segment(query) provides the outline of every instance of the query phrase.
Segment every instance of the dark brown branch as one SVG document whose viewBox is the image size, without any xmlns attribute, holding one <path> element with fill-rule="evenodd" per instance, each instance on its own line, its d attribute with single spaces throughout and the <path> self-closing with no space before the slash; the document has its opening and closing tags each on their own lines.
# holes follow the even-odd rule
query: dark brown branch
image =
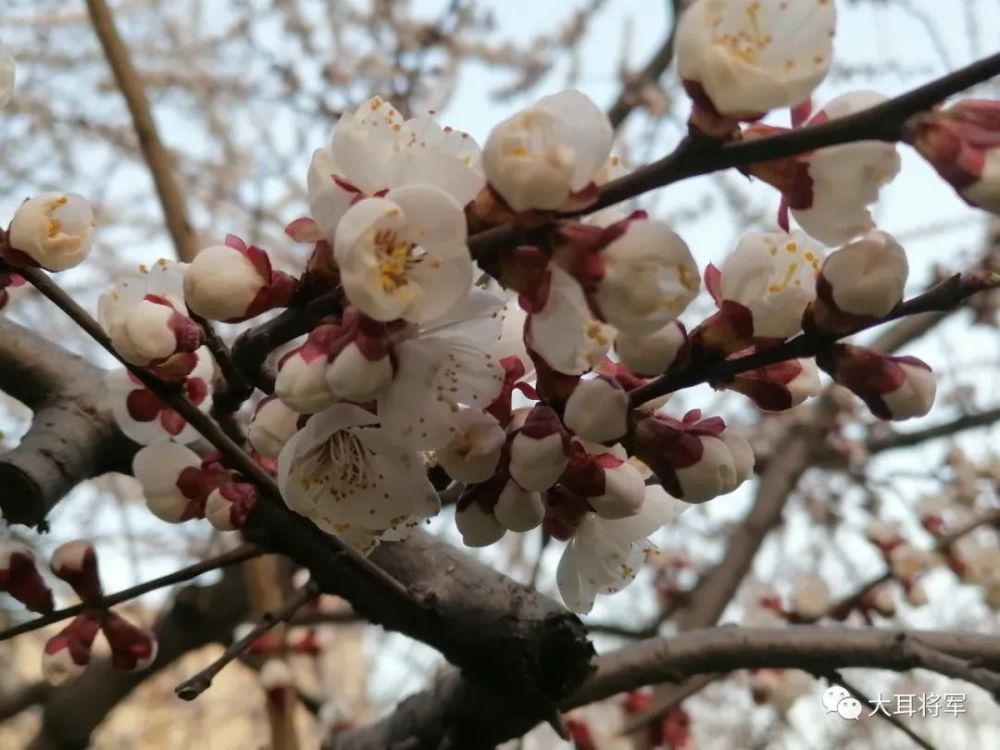
<svg viewBox="0 0 1000 750">
<path fill-rule="evenodd" d="M 900 646 L 904 653 L 921 662 L 925 668 L 955 679 L 960 679 L 980 687 L 990 693 L 994 700 L 1000 700 L 1000 673 L 980 666 L 981 661 L 977 656 L 967 660 L 953 656 L 926 645 L 916 636 L 901 634 L 898 639 Z"/>
<path fill-rule="evenodd" d="M 97 606 L 101 608 L 109 608 L 137 598 L 153 591 L 193 579 L 207 572 L 226 568 L 261 555 L 261 551 L 252 545 L 246 544 L 231 551 L 209 558 L 176 571 L 104 597 L 100 601 Z M 89 608 L 80 603 L 25 622 L 0 632 L 0 642 L 74 617 Z"/>
<path fill-rule="evenodd" d="M 633 405 L 640 405 L 651 400 L 703 382 L 725 381 L 741 373 L 791 359 L 812 357 L 826 349 L 834 341 L 900 318 L 930 312 L 942 312 L 954 309 L 973 294 L 1000 287 L 1000 275 L 988 272 L 974 272 L 962 275 L 957 274 L 927 291 L 902 303 L 883 319 L 858 326 L 836 337 L 823 336 L 812 333 L 804 333 L 779 345 L 738 358 L 695 363 L 690 367 L 663 375 L 632 391 L 630 397 Z"/>
<path fill-rule="evenodd" d="M 178 185 L 172 156 L 161 142 L 140 75 L 133 65 L 128 48 L 117 30 L 112 12 L 105 0 L 87 0 L 87 5 L 93 26 L 129 111 L 141 151 L 150 171 L 164 215 L 166 224 L 180 261 L 191 262 L 198 251 L 193 230 L 189 222 L 184 194 Z"/>
<path fill-rule="evenodd" d="M 922 429 L 909 432 L 898 432 L 868 440 L 867 449 L 870 454 L 914 446 L 927 441 L 949 436 L 966 430 L 989 426 L 1000 420 L 1000 406 L 975 413 L 965 414 L 951 421 L 935 425 Z"/>
<path fill-rule="evenodd" d="M 0 695 L 0 722 L 13 718 L 23 711 L 43 703 L 51 692 L 52 687 L 46 683 L 41 682 L 30 684 L 7 695 Z"/>
<path fill-rule="evenodd" d="M 212 680 L 224 667 L 242 655 L 265 633 L 279 624 L 288 622 L 293 615 L 320 594 L 320 588 L 311 581 L 290 596 L 278 609 L 265 613 L 258 624 L 239 639 L 233 642 L 222 655 L 205 668 L 175 688 L 176 695 L 183 700 L 190 701 L 195 699 L 211 686 Z"/>
</svg>

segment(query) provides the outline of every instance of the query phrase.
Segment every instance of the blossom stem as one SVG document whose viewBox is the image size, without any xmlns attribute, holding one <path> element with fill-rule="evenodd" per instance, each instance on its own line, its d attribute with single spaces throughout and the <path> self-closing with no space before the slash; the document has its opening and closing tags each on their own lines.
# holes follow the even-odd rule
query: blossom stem
<svg viewBox="0 0 1000 750">
<path fill-rule="evenodd" d="M 0 632 L 0 642 L 74 617 L 87 609 L 97 608 L 105 610 L 124 602 L 132 600 L 152 591 L 190 580 L 208 572 L 228 567 L 262 555 L 264 551 L 252 544 L 244 544 L 234 549 L 212 557 L 160 577 L 152 579 L 86 604 L 80 603 L 25 622 Z"/>
</svg>

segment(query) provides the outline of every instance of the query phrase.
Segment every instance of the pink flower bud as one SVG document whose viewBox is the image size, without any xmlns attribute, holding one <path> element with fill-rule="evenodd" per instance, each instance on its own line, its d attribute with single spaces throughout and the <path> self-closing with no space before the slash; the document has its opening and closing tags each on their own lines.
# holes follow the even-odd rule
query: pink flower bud
<svg viewBox="0 0 1000 750">
<path fill-rule="evenodd" d="M 6 592 L 32 611 L 44 614 L 54 611 L 53 595 L 37 568 L 34 554 L 26 547 L 16 544 L 2 544 L 0 548 L 0 592 Z"/>
<path fill-rule="evenodd" d="M 261 686 L 264 690 L 269 704 L 274 710 L 283 711 L 287 704 L 287 693 L 294 683 L 291 671 L 286 661 L 280 658 L 271 658 L 266 661 L 261 669 L 259 676 Z"/>
<path fill-rule="evenodd" d="M 884 617 L 890 617 L 894 615 L 896 611 L 896 607 L 892 587 L 882 584 L 869 591 L 862 597 L 861 606 L 863 609 L 872 610 Z"/>
<path fill-rule="evenodd" d="M 831 595 L 828 586 L 823 578 L 815 574 L 806 574 L 797 578 L 794 584 L 792 595 L 792 608 L 795 614 L 804 621 L 811 622 L 817 620 L 825 615 L 831 606 Z"/>
<path fill-rule="evenodd" d="M 58 634 L 47 641 L 42 653 L 42 670 L 45 681 L 56 686 L 69 682 L 84 672 L 90 661 L 93 642 L 100 627 L 100 621 L 89 614 L 80 614 Z"/>
<path fill-rule="evenodd" d="M 926 551 L 915 548 L 908 544 L 902 543 L 894 546 L 889 550 L 888 559 L 893 576 L 904 582 L 911 581 L 931 568 L 935 560 L 934 556 Z"/>
<path fill-rule="evenodd" d="M 637 469 L 624 458 L 605 451 L 602 446 L 585 446 L 575 440 L 571 447 L 570 463 L 560 481 L 567 489 L 586 499 L 593 511 L 603 518 L 618 519 L 629 517 L 639 512 L 645 498 L 645 484 Z"/>
<path fill-rule="evenodd" d="M 681 421 L 662 415 L 650 416 L 640 421 L 636 426 L 635 453 L 657 476 L 666 490 L 675 497 L 691 503 L 701 503 L 733 490 L 748 477 L 753 465 L 752 454 L 746 441 L 733 435 L 723 439 L 725 424 L 720 418 L 701 419 L 701 411 L 693 410 Z"/>
<path fill-rule="evenodd" d="M 957 191 L 967 203 L 1000 215 L 1000 102 L 988 100 L 964 100 L 949 108 L 920 114 L 908 121 L 906 138 Z"/>
<path fill-rule="evenodd" d="M 266 252 L 254 246 L 248 246 L 237 237 L 229 235 L 224 245 L 211 246 L 200 251 L 186 271 L 184 277 L 184 297 L 189 307 L 196 313 L 212 320 L 238 322 L 255 316 L 267 310 L 287 304 L 294 289 L 294 279 L 279 271 L 272 270 L 270 260 Z"/>
<path fill-rule="evenodd" d="M 86 199 L 75 193 L 46 193 L 28 199 L 18 207 L 10 224 L 8 239 L 13 255 L 22 254 L 22 258 L 7 258 L 16 263 L 23 260 L 51 271 L 63 271 L 78 265 L 86 259 L 92 247 L 91 237 L 95 224 L 93 211 Z"/>
<path fill-rule="evenodd" d="M 510 475 L 523 489 L 540 492 L 549 489 L 559 478 L 568 464 L 567 448 L 569 443 L 558 416 L 549 406 L 537 405 L 529 412 L 523 425 L 510 442 Z"/>
<path fill-rule="evenodd" d="M 629 409 L 629 398 L 624 389 L 614 379 L 604 376 L 598 376 L 594 378 L 579 381 L 566 403 L 563 418 L 565 426 L 584 440 L 603 443 L 618 439 L 626 434 Z"/>
<path fill-rule="evenodd" d="M 455 431 L 446 446 L 436 453 L 442 467 L 454 481 L 466 484 L 485 482 L 492 477 L 497 468 L 506 438 L 504 430 L 493 416 L 473 409 L 464 409 L 456 414 L 453 423 Z"/>
<path fill-rule="evenodd" d="M 622 333 L 615 339 L 615 349 L 622 363 L 634 374 L 645 377 L 653 377 L 668 371 L 683 358 L 687 343 L 687 331 L 681 322 L 675 321 L 648 335 L 632 336 Z"/>
<path fill-rule="evenodd" d="M 275 394 L 290 408 L 303 414 L 311 414 L 322 410 L 334 403 L 335 398 L 327 382 L 326 373 L 330 348 L 340 333 L 340 327 L 332 325 L 319 325 L 311 332 L 303 345 L 287 355 L 280 361 L 275 386 Z"/>
<path fill-rule="evenodd" d="M 827 353 L 817 357 L 817 363 L 839 384 L 849 389 L 862 400 L 873 414 L 880 419 L 899 421 L 927 414 L 933 403 L 936 390 L 935 378 L 929 365 L 912 356 L 888 356 L 866 348 L 836 343 Z"/>
<path fill-rule="evenodd" d="M 904 584 L 904 591 L 907 601 L 911 606 L 918 607 L 928 604 L 928 597 L 925 589 L 920 582 L 915 580 Z"/>
<path fill-rule="evenodd" d="M 175 307 L 172 301 L 160 295 L 148 294 L 139 302 L 125 306 L 117 314 L 107 331 L 117 352 L 129 363 L 142 366 L 162 363 L 179 353 L 193 352 L 200 346 L 202 334 L 199 326 Z"/>
<path fill-rule="evenodd" d="M 799 405 L 809 398 L 816 396 L 820 389 L 820 383 L 818 369 L 814 361 L 810 359 L 789 360 L 742 373 L 733 378 L 730 382 L 716 386 L 741 393 L 754 401 L 759 408 L 766 411 L 783 411 Z"/>
<path fill-rule="evenodd" d="M 508 480 L 500 494 L 493 510 L 495 518 L 505 529 L 516 532 L 525 532 L 535 528 L 541 524 L 545 514 L 545 508 L 540 493 L 523 490 L 514 480 Z"/>
<path fill-rule="evenodd" d="M 51 569 L 55 575 L 69 584 L 85 604 L 97 604 L 103 595 L 100 579 L 96 551 L 90 542 L 82 540 L 65 543 L 54 551 L 51 561 Z"/>
<path fill-rule="evenodd" d="M 157 640 L 152 632 L 134 625 L 114 612 L 110 611 L 106 613 L 100 627 L 110 646 L 113 667 L 125 671 L 135 671 L 147 669 L 155 660 L 158 650 Z"/>
<path fill-rule="evenodd" d="M 888 522 L 874 519 L 868 523 L 865 532 L 866 538 L 881 549 L 887 554 L 891 548 L 901 543 L 902 539 L 900 533 L 899 524 L 892 522 Z"/>
<path fill-rule="evenodd" d="M 817 299 L 813 302 L 809 315 L 813 326 L 825 333 L 843 333 L 858 325 L 886 315 L 902 300 L 908 273 L 908 264 L 905 250 L 889 235 L 880 231 L 872 231 L 829 255 L 822 266 L 817 282 Z"/>
<path fill-rule="evenodd" d="M 257 405 L 247 433 L 248 441 L 257 452 L 268 458 L 276 459 L 284 446 L 298 430 L 301 415 L 287 406 L 275 396 L 268 396 L 260 401 Z"/>
<path fill-rule="evenodd" d="M 205 507 L 205 515 L 208 521 L 217 529 L 226 531 L 242 528 L 249 513 L 257 502 L 257 493 L 254 485 L 238 482 L 230 482 L 222 485 L 208 496 Z"/>
</svg>

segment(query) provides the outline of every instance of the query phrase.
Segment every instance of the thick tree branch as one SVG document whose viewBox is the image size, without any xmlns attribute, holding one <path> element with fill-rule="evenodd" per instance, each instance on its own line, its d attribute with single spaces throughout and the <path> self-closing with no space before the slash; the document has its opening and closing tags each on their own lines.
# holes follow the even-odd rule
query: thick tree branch
<svg viewBox="0 0 1000 750">
<path fill-rule="evenodd" d="M 162 143 L 145 92 L 141 76 L 134 66 L 127 46 L 117 30 L 112 12 L 105 0 L 87 0 L 87 5 L 93 26 L 129 111 L 140 148 L 150 171 L 163 211 L 166 225 L 180 261 L 191 262 L 198 251 L 195 236 L 188 218 L 185 197 L 178 184 L 172 156 Z"/>
</svg>

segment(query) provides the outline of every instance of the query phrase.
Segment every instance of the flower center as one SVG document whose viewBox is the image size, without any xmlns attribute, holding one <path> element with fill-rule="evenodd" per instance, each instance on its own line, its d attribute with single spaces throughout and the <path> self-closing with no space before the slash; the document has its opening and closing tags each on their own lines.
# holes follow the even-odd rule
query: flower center
<svg viewBox="0 0 1000 750">
<path fill-rule="evenodd" d="M 407 284 L 407 270 L 414 264 L 420 261 L 420 257 L 414 257 L 413 251 L 416 246 L 412 243 L 400 240 L 396 234 L 389 230 L 382 230 L 375 234 L 375 246 L 379 277 L 379 282 L 384 292 L 391 292 Z"/>
<path fill-rule="evenodd" d="M 366 451 L 358 436 L 352 430 L 342 430 L 332 433 L 327 440 L 315 448 L 302 460 L 302 483 L 305 487 L 317 483 L 321 484 L 334 503 L 339 503 L 350 498 L 357 493 L 369 489 L 372 483 Z"/>
</svg>

